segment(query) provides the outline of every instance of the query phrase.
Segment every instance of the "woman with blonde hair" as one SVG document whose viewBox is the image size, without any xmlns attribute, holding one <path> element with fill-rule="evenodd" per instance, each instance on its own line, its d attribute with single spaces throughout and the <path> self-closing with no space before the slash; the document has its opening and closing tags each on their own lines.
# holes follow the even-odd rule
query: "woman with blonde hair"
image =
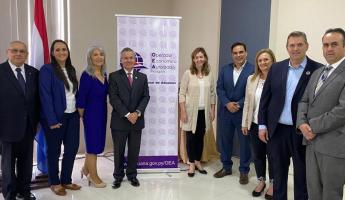
<svg viewBox="0 0 345 200">
<path fill-rule="evenodd" d="M 251 144 L 253 151 L 253 156 L 255 168 L 257 176 L 259 183 L 256 187 L 252 193 L 252 196 L 256 197 L 261 195 L 266 186 L 265 179 L 266 181 L 266 154 L 268 161 L 268 167 L 270 183 L 269 188 L 265 195 L 265 199 L 273 199 L 273 172 L 271 160 L 269 156 L 269 152 L 267 150 L 267 145 L 259 139 L 258 134 L 258 114 L 261 95 L 264 84 L 269 70 L 272 64 L 276 61 L 275 57 L 273 53 L 270 49 L 262 49 L 256 54 L 255 63 L 255 73 L 247 78 L 247 82 L 245 98 L 242 121 L 242 131 L 244 135 L 250 135 L 251 139 Z"/>
</svg>

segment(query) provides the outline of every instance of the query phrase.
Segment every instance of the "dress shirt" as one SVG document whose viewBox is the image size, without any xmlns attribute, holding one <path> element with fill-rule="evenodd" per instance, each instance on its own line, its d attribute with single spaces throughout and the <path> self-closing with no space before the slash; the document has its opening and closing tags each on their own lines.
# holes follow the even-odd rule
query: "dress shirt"
<svg viewBox="0 0 345 200">
<path fill-rule="evenodd" d="M 233 77 L 234 85 L 236 85 L 238 79 L 246 63 L 246 62 L 238 69 L 235 65 L 234 63 L 233 66 L 234 69 L 233 72 Z"/>
<path fill-rule="evenodd" d="M 13 72 L 17 79 L 18 79 L 17 74 L 16 68 L 18 68 L 17 66 L 13 64 L 9 61 L 8 62 Z M 19 66 L 20 69 L 21 67 L 21 73 L 23 76 L 25 81 L 26 81 L 25 72 L 24 64 L 20 65 L 22 66 Z"/>
<path fill-rule="evenodd" d="M 279 120 L 279 123 L 287 125 L 293 125 L 291 109 L 291 104 L 294 93 L 298 83 L 307 63 L 307 61 L 306 57 L 305 57 L 301 64 L 296 68 L 291 65 L 291 62 L 289 62 L 289 67 L 287 80 L 286 87 L 286 91 L 285 98 L 284 107 Z"/>
<path fill-rule="evenodd" d="M 132 73 L 130 75 L 132 79 L 133 82 L 133 73 L 134 69 L 133 69 L 130 71 L 128 71 L 124 68 L 123 68 L 126 74 L 127 77 L 129 72 L 130 73 Z M 130 112 L 128 112 L 125 116 L 127 119 L 130 114 Z M 139 112 L 138 115 L 139 117 Z"/>
<path fill-rule="evenodd" d="M 205 82 L 203 78 L 199 79 L 198 78 L 199 86 L 199 102 L 198 109 L 200 110 L 204 110 L 205 108 L 205 99 L 204 101 L 205 96 L 204 91 L 205 91 L 204 87 L 205 89 Z"/>
<path fill-rule="evenodd" d="M 65 86 L 66 102 L 66 110 L 63 112 L 68 113 L 72 113 L 76 111 L 76 103 L 75 92 L 73 92 L 73 84 L 68 77 L 67 71 L 65 67 L 63 67 L 62 70 L 63 71 L 65 75 L 70 88 L 68 91 L 66 87 Z"/>
<path fill-rule="evenodd" d="M 260 102 L 261 96 L 263 89 L 263 88 L 265 81 L 264 79 L 259 79 L 257 87 L 255 93 L 254 104 L 254 108 L 253 119 L 252 121 L 256 124 L 258 124 L 258 115 Z"/>
<path fill-rule="evenodd" d="M 328 73 L 328 78 L 331 74 L 340 64 L 341 63 L 345 60 L 345 57 L 343 57 L 343 58 L 338 61 L 338 62 L 331 64 L 331 65 L 327 63 L 328 64 L 325 66 L 329 67 L 327 66 L 332 66 L 332 68 Z"/>
</svg>

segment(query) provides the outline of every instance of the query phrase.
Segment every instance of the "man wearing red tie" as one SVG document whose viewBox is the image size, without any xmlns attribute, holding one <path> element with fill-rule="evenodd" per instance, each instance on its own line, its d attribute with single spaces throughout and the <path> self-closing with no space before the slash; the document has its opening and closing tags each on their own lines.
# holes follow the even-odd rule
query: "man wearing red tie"
<svg viewBox="0 0 345 200">
<path fill-rule="evenodd" d="M 147 77 L 145 74 L 135 71 L 134 66 L 136 62 L 135 57 L 135 52 L 129 48 L 124 48 L 121 52 L 121 59 L 122 69 L 119 70 L 110 74 L 109 81 L 109 94 L 110 102 L 113 108 L 111 120 L 111 126 L 114 149 L 114 157 L 115 169 L 113 175 L 115 179 L 112 186 L 114 189 L 119 188 L 125 175 L 124 170 L 124 157 L 125 147 L 128 139 L 128 150 L 126 174 L 127 178 L 133 186 L 138 187 L 140 184 L 137 178 L 137 165 L 140 148 L 141 134 L 145 125 L 144 120 L 144 112 L 149 101 L 149 93 Z"/>
</svg>

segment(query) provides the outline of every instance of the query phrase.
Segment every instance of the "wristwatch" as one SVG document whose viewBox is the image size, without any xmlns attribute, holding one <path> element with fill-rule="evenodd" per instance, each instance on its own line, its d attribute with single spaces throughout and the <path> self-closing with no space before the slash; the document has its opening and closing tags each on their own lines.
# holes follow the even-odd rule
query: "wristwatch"
<svg viewBox="0 0 345 200">
<path fill-rule="evenodd" d="M 139 118 L 141 116 L 141 112 L 138 110 L 135 111 L 138 115 Z"/>
</svg>

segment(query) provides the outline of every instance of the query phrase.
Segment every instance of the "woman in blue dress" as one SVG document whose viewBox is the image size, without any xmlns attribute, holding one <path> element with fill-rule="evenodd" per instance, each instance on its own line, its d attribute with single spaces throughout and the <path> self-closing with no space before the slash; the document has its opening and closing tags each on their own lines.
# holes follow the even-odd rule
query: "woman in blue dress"
<svg viewBox="0 0 345 200">
<path fill-rule="evenodd" d="M 86 156 L 84 165 L 81 171 L 81 176 L 86 175 L 90 185 L 91 184 L 95 187 L 99 188 L 106 187 L 106 184 L 99 178 L 97 171 L 97 155 L 103 152 L 105 144 L 107 116 L 107 102 L 108 84 L 106 74 L 105 54 L 103 48 L 96 46 L 89 47 L 87 54 L 87 65 L 85 70 L 81 75 L 79 91 L 77 101 L 77 105 L 80 116 L 83 118 L 85 143 L 86 149 Z"/>
</svg>

